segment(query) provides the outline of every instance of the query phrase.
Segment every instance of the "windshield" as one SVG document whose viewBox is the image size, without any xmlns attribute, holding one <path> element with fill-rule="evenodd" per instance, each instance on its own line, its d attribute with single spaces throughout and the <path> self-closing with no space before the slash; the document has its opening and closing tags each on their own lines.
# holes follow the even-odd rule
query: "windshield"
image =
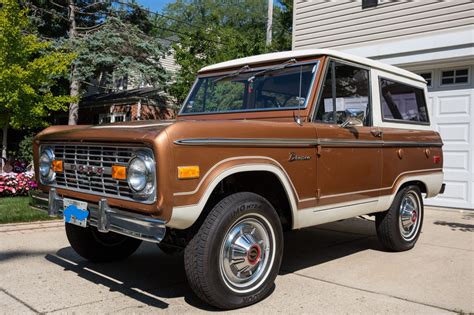
<svg viewBox="0 0 474 315">
<path fill-rule="evenodd" d="M 255 70 L 242 72 L 228 73 L 217 76 L 198 78 L 182 109 L 181 114 L 215 113 L 287 109 L 295 109 L 299 106 L 305 107 L 308 94 L 317 66 L 317 62 L 308 64 L 294 65 L 285 64 L 279 67 Z"/>
</svg>

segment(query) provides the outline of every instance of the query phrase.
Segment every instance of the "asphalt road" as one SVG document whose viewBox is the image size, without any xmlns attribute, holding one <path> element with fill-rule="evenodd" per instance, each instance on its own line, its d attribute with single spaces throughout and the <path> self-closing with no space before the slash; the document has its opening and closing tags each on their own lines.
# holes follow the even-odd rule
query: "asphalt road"
<svg viewBox="0 0 474 315">
<path fill-rule="evenodd" d="M 302 230 L 289 232 L 285 236 L 285 250 L 283 264 L 272 294 L 261 302 L 250 307 L 235 311 L 239 313 L 322 313 L 326 314 L 353 313 L 427 313 L 474 312 L 474 212 L 426 210 L 423 232 L 417 246 L 409 252 L 395 253 L 383 251 L 376 239 L 373 221 L 353 219 Z M 0 313 L 100 313 L 203 312 L 215 310 L 199 301 L 190 290 L 185 277 L 182 256 L 167 256 L 152 244 L 143 244 L 137 253 L 121 263 L 93 264 L 83 260 L 69 246 L 61 222 L 51 222 L 38 224 L 0 225 Z"/>
</svg>

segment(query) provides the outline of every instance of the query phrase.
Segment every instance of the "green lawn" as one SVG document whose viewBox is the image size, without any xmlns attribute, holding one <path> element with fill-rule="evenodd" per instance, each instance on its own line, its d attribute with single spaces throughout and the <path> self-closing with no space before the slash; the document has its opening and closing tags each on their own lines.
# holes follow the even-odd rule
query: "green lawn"
<svg viewBox="0 0 474 315">
<path fill-rule="evenodd" d="M 41 211 L 30 208 L 28 204 L 29 202 L 29 197 L 0 197 L 0 224 L 5 223 L 23 222 L 27 222 L 43 220 L 48 220 L 55 219 L 50 217 L 45 213 Z"/>
</svg>

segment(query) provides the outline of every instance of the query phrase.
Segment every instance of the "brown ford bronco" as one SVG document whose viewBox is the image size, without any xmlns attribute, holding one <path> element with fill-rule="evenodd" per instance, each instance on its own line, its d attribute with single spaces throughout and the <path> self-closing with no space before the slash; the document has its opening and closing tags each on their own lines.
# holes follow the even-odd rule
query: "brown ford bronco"
<svg viewBox="0 0 474 315">
<path fill-rule="evenodd" d="M 444 191 L 442 142 L 438 133 L 431 128 L 426 96 L 426 82 L 419 76 L 404 70 L 367 59 L 327 50 L 307 50 L 266 54 L 211 65 L 201 70 L 175 121 L 145 121 L 93 126 L 53 126 L 38 134 L 34 141 L 36 173 L 42 192 L 32 196 L 32 203 L 54 215 L 64 215 L 66 233 L 73 249 L 84 258 L 99 262 L 123 259 L 132 254 L 142 241 L 155 242 L 166 253 L 184 251 L 185 269 L 191 287 L 201 299 L 219 308 L 230 309 L 255 303 L 269 294 L 279 270 L 283 251 L 283 230 L 302 228 L 362 215 L 374 215 L 378 239 L 389 251 L 411 250 L 419 237 L 423 220 L 423 200 Z"/>
</svg>

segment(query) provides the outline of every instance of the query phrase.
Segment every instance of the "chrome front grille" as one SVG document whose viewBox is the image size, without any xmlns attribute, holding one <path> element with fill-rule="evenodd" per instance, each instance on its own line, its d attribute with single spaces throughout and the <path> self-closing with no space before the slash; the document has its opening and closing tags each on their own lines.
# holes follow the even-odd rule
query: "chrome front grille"
<svg viewBox="0 0 474 315">
<path fill-rule="evenodd" d="M 129 162 L 135 155 L 136 151 L 152 151 L 148 148 L 105 145 L 79 144 L 45 144 L 41 147 L 49 147 L 53 149 L 56 160 L 63 160 L 63 172 L 56 172 L 55 182 L 52 186 L 60 188 L 112 197 L 116 198 L 133 200 L 133 192 L 129 186 L 126 179 L 122 180 L 112 178 L 112 165 L 118 165 L 127 166 Z"/>
</svg>

